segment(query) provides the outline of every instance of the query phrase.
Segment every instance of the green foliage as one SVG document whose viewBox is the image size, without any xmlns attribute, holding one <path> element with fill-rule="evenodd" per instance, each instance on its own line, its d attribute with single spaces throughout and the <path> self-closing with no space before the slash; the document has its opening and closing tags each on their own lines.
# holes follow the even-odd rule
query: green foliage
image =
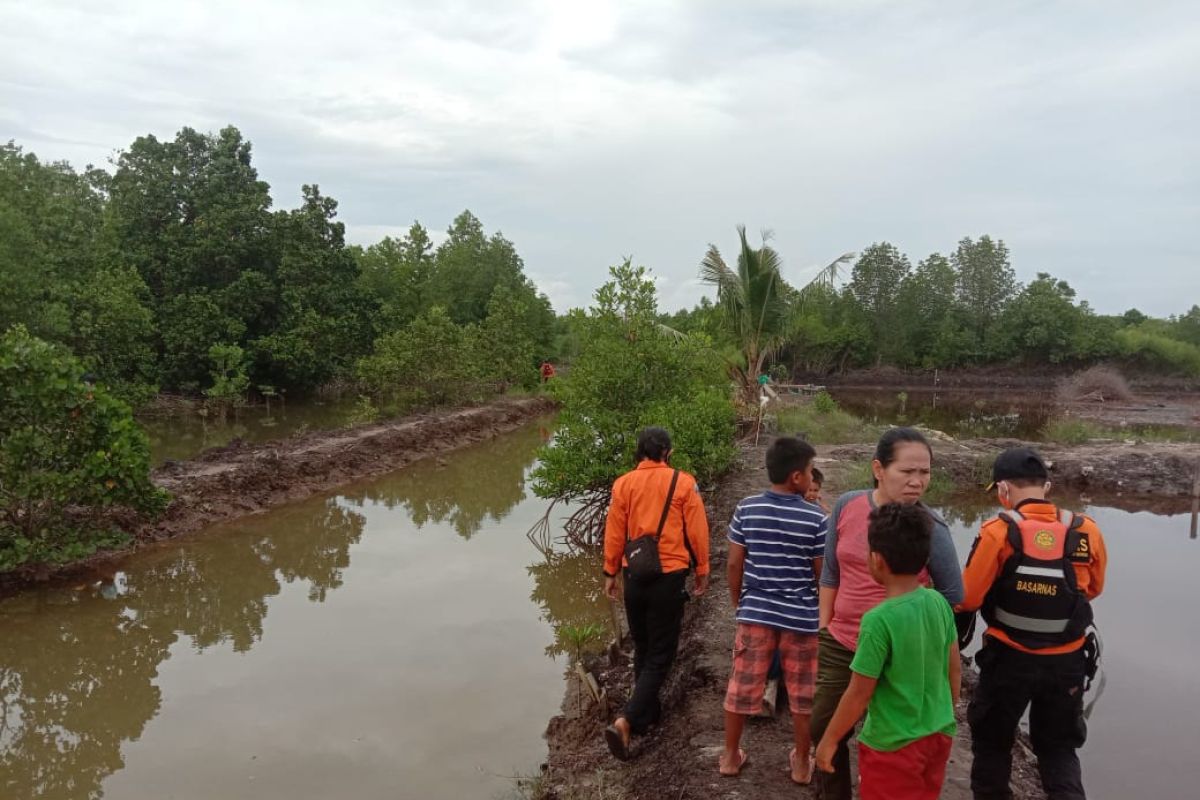
<svg viewBox="0 0 1200 800">
<path fill-rule="evenodd" d="M 762 246 L 756 249 L 748 244 L 745 226 L 737 226 L 740 243 L 736 267 L 729 267 L 714 244 L 710 246 L 700 265 L 700 278 L 717 289 L 718 309 L 715 313 L 706 309 L 701 319 L 711 328 L 716 327 L 730 346 L 725 352 L 725 359 L 731 375 L 740 388 L 743 402 L 750 406 L 757 396 L 757 378 L 764 370 L 765 362 L 783 346 L 798 323 L 798 316 L 805 310 L 810 292 L 820 296 L 829 291 L 840 267 L 852 254 L 845 254 L 823 269 L 811 282 L 798 292 L 787 285 L 781 274 L 781 260 L 778 252 L 766 244 L 766 233 Z"/>
<path fill-rule="evenodd" d="M 212 366 L 211 374 L 212 385 L 204 392 L 206 396 L 220 405 L 222 409 L 243 404 L 250 384 L 250 379 L 246 372 L 246 358 L 243 349 L 237 345 L 215 344 L 209 348 L 208 358 Z"/>
<path fill-rule="evenodd" d="M 84 367 L 60 348 L 31 336 L 23 326 L 14 326 L 0 341 L 0 570 L 9 570 L 26 563 L 66 561 L 81 558 L 101 547 L 115 544 L 113 532 L 94 516 L 98 510 L 120 505 L 145 513 L 157 513 L 165 507 L 166 495 L 149 481 L 149 448 L 146 436 L 133 421 L 129 407 L 101 386 L 83 382 Z"/>
<path fill-rule="evenodd" d="M 370 397 L 365 395 L 360 395 L 353 409 L 349 415 L 347 422 L 348 426 L 362 425 L 372 423 L 378 420 L 380 416 L 380 411 L 375 405 Z"/>
<path fill-rule="evenodd" d="M 828 414 L 836 412 L 839 408 L 836 402 L 829 393 L 825 391 L 821 391 L 814 396 L 812 400 L 812 406 L 814 411 L 819 414 Z"/>
<path fill-rule="evenodd" d="M 853 268 L 850 282 L 848 287 L 851 294 L 868 319 L 872 334 L 873 346 L 879 360 L 886 358 L 893 361 L 898 354 L 904 341 L 895 334 L 900 315 L 898 301 L 901 295 L 900 290 L 910 273 L 910 262 L 895 246 L 885 242 L 874 244 L 865 249 Z"/>
<path fill-rule="evenodd" d="M 1115 339 L 1121 357 L 1132 363 L 1171 373 L 1189 376 L 1200 376 L 1200 346 L 1168 337 L 1143 325 L 1125 328 L 1116 332 Z"/>
<path fill-rule="evenodd" d="M 968 325 L 973 332 L 977 351 L 982 352 L 995 324 L 1006 305 L 1015 295 L 1018 289 L 1015 273 L 1009 261 L 1009 252 L 1003 241 L 984 235 L 977 242 L 968 237 L 961 240 L 951 260 L 957 275 L 957 305 L 968 315 Z"/>
<path fill-rule="evenodd" d="M 454 400 L 467 400 L 473 356 L 469 347 L 471 337 L 465 329 L 455 323 L 442 306 L 434 306 L 403 329 L 386 335 L 376 341 L 373 355 L 359 361 L 358 376 L 376 395 L 391 397 L 404 407 L 442 404 Z"/>
<path fill-rule="evenodd" d="M 801 435 L 813 444 L 837 444 L 871 442 L 877 438 L 881 430 L 878 426 L 872 425 L 841 409 L 830 399 L 826 402 L 822 400 L 822 395 L 817 395 L 813 402 L 797 406 L 785 406 L 777 412 L 778 429 L 782 434 Z"/>
<path fill-rule="evenodd" d="M 1081 444 L 1096 440 L 1130 440 L 1146 442 L 1193 442 L 1200 441 L 1200 433 L 1194 429 L 1181 426 L 1134 426 L 1116 427 L 1074 417 L 1058 417 L 1049 421 L 1042 430 L 1042 438 L 1046 441 L 1064 444 Z"/>
<path fill-rule="evenodd" d="M 476 355 L 477 371 L 481 378 L 497 385 L 499 391 L 504 392 L 511 386 L 529 389 L 537 384 L 538 374 L 535 355 L 536 345 L 527 322 L 529 306 L 524 296 L 513 287 L 502 284 L 496 287 L 487 305 L 487 316 L 475 333 L 476 344 L 472 349 Z"/>
<path fill-rule="evenodd" d="M 1048 273 L 1042 272 L 1013 299 L 1002 315 L 1000 352 L 1010 356 L 1026 354 L 1031 361 L 1040 361 L 1055 364 L 1069 360 L 1075 355 L 1074 338 L 1084 312 L 1074 304 L 1075 291 L 1065 281 L 1053 279 Z"/>
<path fill-rule="evenodd" d="M 157 393 L 157 379 L 154 316 L 147 304 L 148 292 L 140 276 L 131 268 L 98 269 L 70 290 L 68 304 L 73 311 L 72 331 L 68 338 L 71 349 L 99 379 L 110 385 L 114 393 L 135 407 L 147 401 Z"/>
<path fill-rule="evenodd" d="M 557 636 L 562 639 L 575 661 L 581 660 L 585 651 L 589 646 L 600 643 L 605 639 L 607 632 L 607 626 L 594 622 L 586 624 L 563 624 L 557 627 L 556 632 Z"/>
<path fill-rule="evenodd" d="M 663 331 L 657 320 L 655 288 L 644 267 L 634 268 L 628 260 L 609 271 L 613 279 L 596 291 L 594 306 L 574 319 L 580 333 L 581 349 L 567 378 L 555 382 L 553 390 L 562 403 L 557 436 L 540 454 L 540 463 L 534 472 L 534 490 L 539 496 L 570 499 L 609 489 L 613 480 L 632 466 L 637 433 L 649 424 L 668 428 L 674 440 L 673 463 L 706 483 L 728 467 L 734 455 L 734 415 L 720 358 L 703 335 L 673 336 Z"/>
</svg>

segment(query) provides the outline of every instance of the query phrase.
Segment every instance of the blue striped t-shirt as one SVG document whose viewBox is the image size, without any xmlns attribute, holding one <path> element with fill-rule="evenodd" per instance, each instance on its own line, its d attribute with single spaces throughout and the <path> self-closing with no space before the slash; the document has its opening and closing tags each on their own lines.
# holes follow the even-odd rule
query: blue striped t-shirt
<svg viewBox="0 0 1200 800">
<path fill-rule="evenodd" d="M 729 527 L 729 541 L 747 548 L 742 588 L 736 616 L 737 621 L 806 633 L 816 633 L 818 629 L 818 576 L 814 571 L 813 560 L 824 556 L 827 518 L 818 506 L 805 501 L 801 495 L 783 494 L 768 490 L 763 494 L 743 499 L 737 506 Z"/>
</svg>

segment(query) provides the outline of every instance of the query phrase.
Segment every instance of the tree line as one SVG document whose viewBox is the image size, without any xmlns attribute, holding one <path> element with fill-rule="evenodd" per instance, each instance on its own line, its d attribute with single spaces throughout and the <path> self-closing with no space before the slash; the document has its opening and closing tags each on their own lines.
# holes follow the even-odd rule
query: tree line
<svg viewBox="0 0 1200 800">
<path fill-rule="evenodd" d="M 536 365 L 554 346 L 555 317 L 548 300 L 524 274 L 523 263 L 511 241 L 486 229 L 468 210 L 456 217 L 438 246 L 426 228 L 415 222 L 404 237 L 388 238 L 366 248 L 347 245 L 335 202 L 315 185 L 303 185 L 298 208 L 274 210 L 270 189 L 254 169 L 250 144 L 235 127 L 227 127 L 212 135 L 185 128 L 169 141 L 143 135 L 112 159 L 112 172 L 90 167 L 78 172 L 65 162 L 43 162 L 11 141 L 0 148 L 0 332 L 19 324 L 34 336 L 69 349 L 96 378 L 136 405 L 161 391 L 222 397 L 250 392 L 310 391 L 334 381 L 350 381 L 372 394 L 412 404 L 433 401 L 461 384 L 469 395 L 536 381 Z"/>
<path fill-rule="evenodd" d="M 752 371 L 768 343 L 765 367 L 774 365 L 778 375 L 837 372 L 852 368 L 887 366 L 931 369 L 1003 364 L 1018 366 L 1059 365 L 1081 366 L 1105 360 L 1121 361 L 1134 368 L 1188 376 L 1200 376 L 1200 305 L 1168 319 L 1154 319 L 1133 308 L 1121 315 L 1098 315 L 1067 282 L 1042 272 L 1026 285 L 1017 281 L 1006 243 L 988 236 L 962 239 L 949 256 L 934 252 L 913 266 L 908 256 L 888 242 L 872 244 L 858 255 L 839 258 L 806 286 L 791 286 L 782 277 L 779 254 L 765 241 L 757 248 L 750 245 L 742 228 L 738 269 L 726 268 L 716 248 L 711 248 L 701 265 L 701 276 L 718 290 L 716 303 L 704 297 L 696 307 L 660 317 L 664 323 L 680 331 L 704 331 L 729 351 L 733 361 Z"/>
</svg>

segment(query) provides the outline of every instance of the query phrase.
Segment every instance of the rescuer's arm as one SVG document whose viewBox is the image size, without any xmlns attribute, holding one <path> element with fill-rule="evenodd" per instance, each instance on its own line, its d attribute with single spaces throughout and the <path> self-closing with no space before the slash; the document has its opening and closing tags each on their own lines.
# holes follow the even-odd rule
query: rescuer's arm
<svg viewBox="0 0 1200 800">
<path fill-rule="evenodd" d="M 964 592 L 962 601 L 955 606 L 955 610 L 971 612 L 979 609 L 999 572 L 1005 557 L 1004 551 L 1006 527 L 1002 520 L 992 520 L 984 525 L 973 546 L 962 575 Z"/>
</svg>

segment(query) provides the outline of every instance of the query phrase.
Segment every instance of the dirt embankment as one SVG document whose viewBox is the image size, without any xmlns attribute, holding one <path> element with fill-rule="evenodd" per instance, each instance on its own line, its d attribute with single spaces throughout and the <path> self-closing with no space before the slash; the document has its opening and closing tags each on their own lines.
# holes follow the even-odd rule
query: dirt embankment
<svg viewBox="0 0 1200 800">
<path fill-rule="evenodd" d="M 664 723 L 644 738 L 635 739 L 634 760 L 619 764 L 607 752 L 601 733 L 608 717 L 602 717 L 596 704 L 585 702 L 577 680 L 570 680 L 562 714 L 551 720 L 546 735 L 549 751 L 544 777 L 547 796 L 559 800 L 602 800 L 607 798 L 684 799 L 815 797 L 812 790 L 791 783 L 786 759 L 791 746 L 791 718 L 782 705 L 775 719 L 750 719 L 743 736 L 743 747 L 751 758 L 739 778 L 722 778 L 717 771 L 717 758 L 723 742 L 723 699 L 728 678 L 735 625 L 725 575 L 727 544 L 723 531 L 738 500 L 766 488 L 765 446 L 744 448 L 736 466 L 706 501 L 713 530 L 710 591 L 687 608 L 677 661 L 663 691 Z M 959 725 L 942 800 L 969 800 L 970 735 L 960 708 Z M 612 663 L 605 656 L 589 665 L 608 694 L 613 711 L 621 706 L 631 685 L 630 646 Z M 1019 743 L 1012 778 L 1018 800 L 1038 800 L 1043 797 L 1029 752 Z M 832 497 L 849 488 L 850 462 L 821 447 L 822 466 L 826 474 L 825 495 Z"/>
<path fill-rule="evenodd" d="M 383 474 L 419 460 L 508 432 L 555 408 L 552 401 L 543 397 L 500 400 L 485 406 L 429 413 L 343 430 L 318 432 L 258 445 L 233 444 L 208 450 L 190 462 L 169 462 L 152 473 L 153 481 L 174 495 L 165 515 L 150 524 L 118 519 L 135 537 L 128 548 L 100 553 L 80 563 L 57 567 L 42 566 L 0 575 L 0 593 L 12 592 L 35 582 L 68 577 L 127 554 L 145 544 L 193 532 L 208 525 L 252 514 L 333 488 L 353 480 Z"/>
<path fill-rule="evenodd" d="M 1050 478 L 1056 487 L 1092 497 L 1119 500 L 1116 504 L 1131 510 L 1152 510 L 1167 513 L 1181 513 L 1188 506 L 1200 479 L 1200 443 L 1140 443 L 1106 442 L 1069 446 L 1048 444 L 1037 446 L 1050 467 Z M 936 468 L 947 470 L 961 489 L 980 488 L 990 480 L 990 466 L 996 455 L 1006 447 L 1027 446 L 1025 442 L 1001 439 L 959 440 L 933 439 Z M 870 460 L 875 445 L 862 444 L 829 447 L 830 455 L 837 459 Z"/>
<path fill-rule="evenodd" d="M 970 390 L 992 392 L 1021 390 L 1030 391 L 1055 390 L 1066 373 L 1062 368 L 1014 369 L 1010 365 L 969 369 L 937 370 L 902 370 L 891 367 L 851 371 L 840 375 L 824 375 L 808 373 L 797 376 L 796 381 L 842 387 L 900 390 L 909 389 Z M 1194 394 L 1200 391 L 1200 379 L 1161 375 L 1150 371 L 1120 370 L 1131 387 L 1140 394 Z"/>
</svg>

